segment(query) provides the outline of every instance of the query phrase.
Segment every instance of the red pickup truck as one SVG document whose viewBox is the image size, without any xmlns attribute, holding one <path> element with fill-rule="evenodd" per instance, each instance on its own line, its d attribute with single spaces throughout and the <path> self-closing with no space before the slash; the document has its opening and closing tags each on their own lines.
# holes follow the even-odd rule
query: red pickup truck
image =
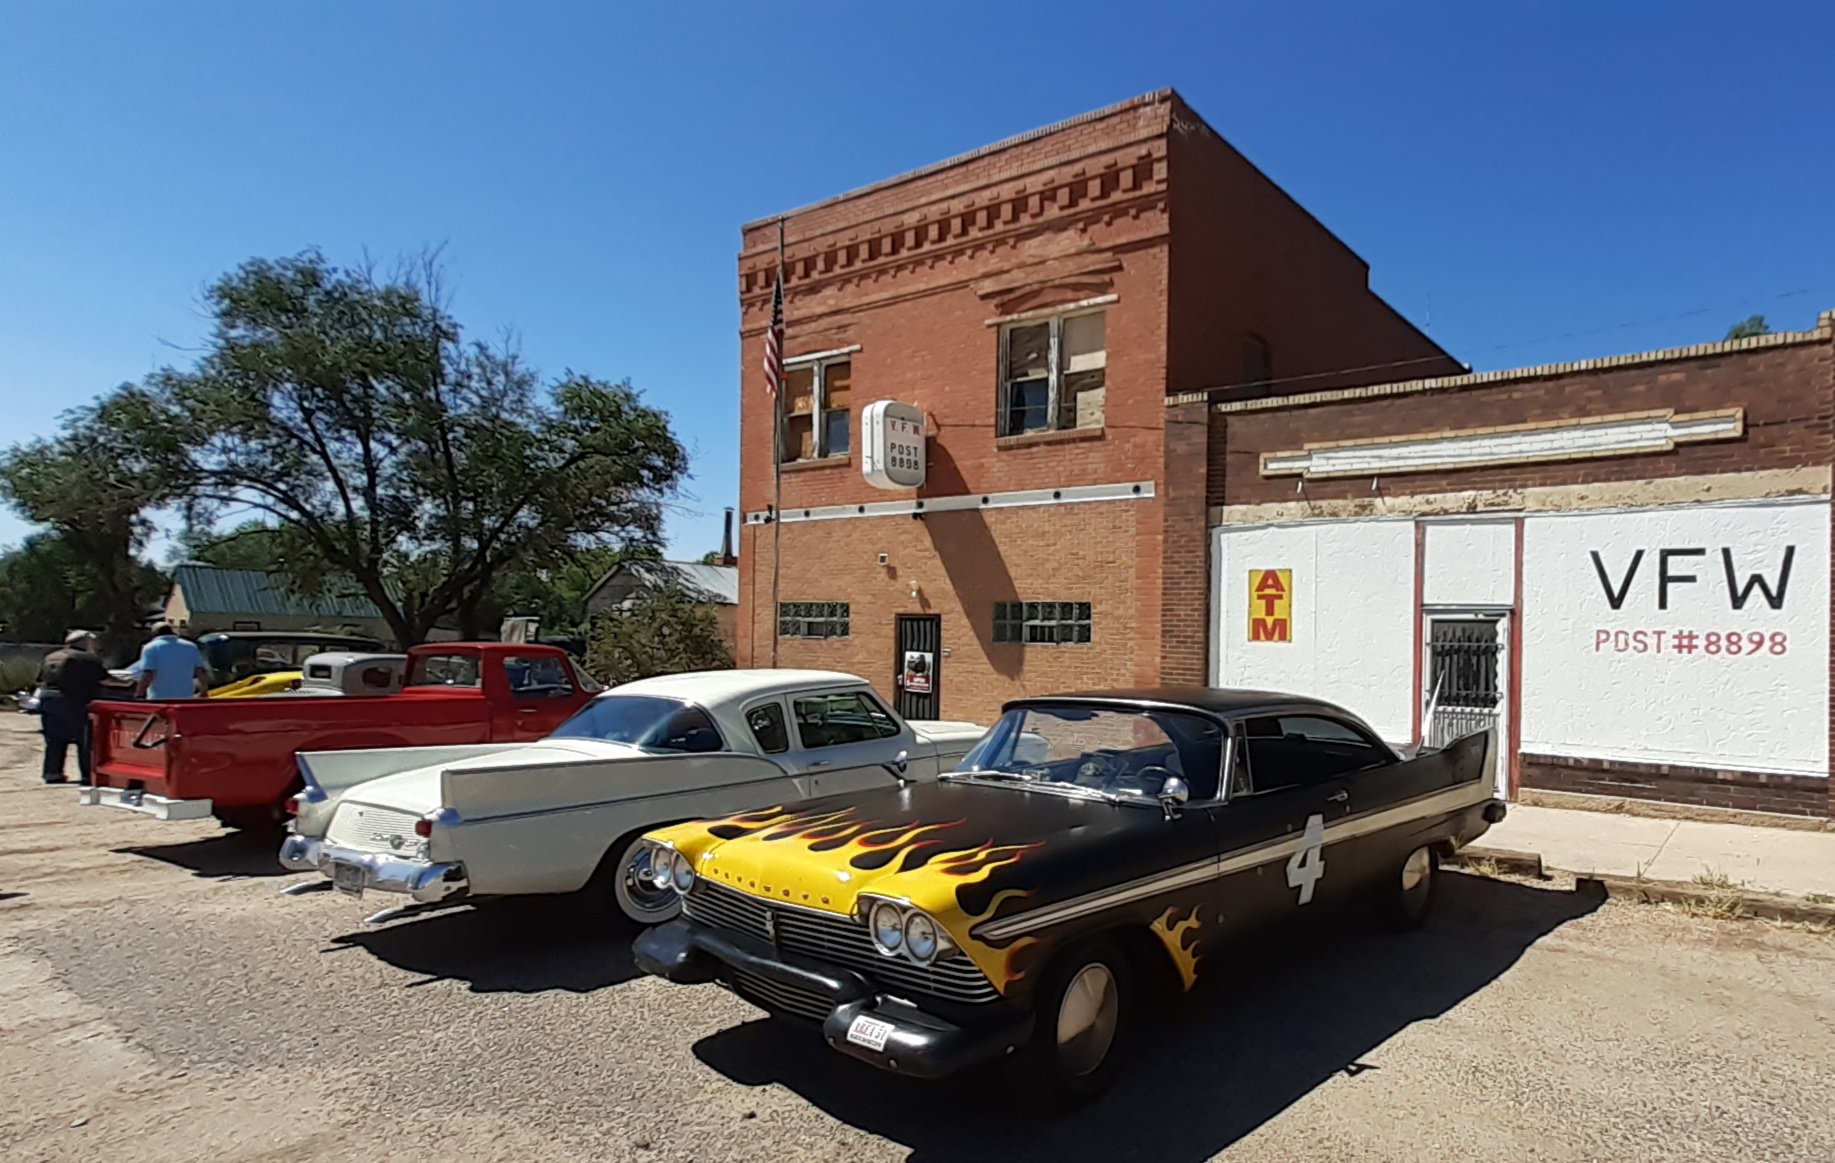
<svg viewBox="0 0 1835 1163">
<path fill-rule="evenodd" d="M 304 751 L 531 741 L 542 738 L 584 705 L 598 689 L 558 648 L 536 644 L 446 643 L 417 646 L 409 651 L 406 677 L 400 693 L 374 697 L 309 698 L 280 695 L 258 698 L 99 702 L 92 704 L 93 786 L 82 790 L 82 803 L 132 810 L 164 820 L 214 817 L 232 828 L 277 828 L 288 817 L 287 802 L 302 786 L 294 756 Z"/>
</svg>

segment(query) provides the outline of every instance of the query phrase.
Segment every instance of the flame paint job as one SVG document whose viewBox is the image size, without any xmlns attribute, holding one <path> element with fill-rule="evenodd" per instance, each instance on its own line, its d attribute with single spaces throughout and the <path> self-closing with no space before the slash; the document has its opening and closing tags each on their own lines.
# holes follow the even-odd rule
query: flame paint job
<svg viewBox="0 0 1835 1163">
<path fill-rule="evenodd" d="M 1174 924 L 1174 919 L 1181 911 L 1176 907 L 1169 907 L 1149 928 L 1164 945 L 1180 975 L 1186 989 L 1190 989 L 1196 981 L 1201 954 L 1199 950 L 1198 931 L 1200 924 L 1200 909 L 1193 907 L 1185 919 Z"/>
</svg>

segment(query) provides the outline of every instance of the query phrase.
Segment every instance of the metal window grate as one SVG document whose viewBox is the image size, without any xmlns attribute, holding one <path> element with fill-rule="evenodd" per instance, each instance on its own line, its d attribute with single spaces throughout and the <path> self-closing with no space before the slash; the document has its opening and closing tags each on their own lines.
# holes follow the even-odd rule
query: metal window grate
<svg viewBox="0 0 1835 1163">
<path fill-rule="evenodd" d="M 1430 625 L 1431 685 L 1439 691 L 1438 706 L 1450 708 L 1494 709 L 1500 704 L 1499 661 L 1501 645 L 1498 636 L 1499 622 L 1487 619 L 1434 620 Z"/>
</svg>

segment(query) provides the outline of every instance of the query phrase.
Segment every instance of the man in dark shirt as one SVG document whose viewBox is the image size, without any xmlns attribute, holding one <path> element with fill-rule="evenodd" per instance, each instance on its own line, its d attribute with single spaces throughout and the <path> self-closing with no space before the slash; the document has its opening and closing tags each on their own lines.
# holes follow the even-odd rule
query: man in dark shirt
<svg viewBox="0 0 1835 1163">
<path fill-rule="evenodd" d="M 41 724 L 46 743 L 43 770 L 45 784 L 66 783 L 64 768 L 68 749 L 75 744 L 81 785 L 88 786 L 91 781 L 88 704 L 104 694 L 103 688 L 112 684 L 108 671 L 94 650 L 95 637 L 87 631 L 73 630 L 66 635 L 64 648 L 45 657 L 39 676 Z"/>
</svg>

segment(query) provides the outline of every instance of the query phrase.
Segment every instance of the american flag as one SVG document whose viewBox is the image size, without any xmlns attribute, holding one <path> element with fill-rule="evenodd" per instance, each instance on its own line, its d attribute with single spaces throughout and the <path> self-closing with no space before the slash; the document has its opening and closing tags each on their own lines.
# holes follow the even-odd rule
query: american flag
<svg viewBox="0 0 1835 1163">
<path fill-rule="evenodd" d="M 783 346 L 784 342 L 784 317 L 783 266 L 780 260 L 773 295 L 771 321 L 765 337 L 765 352 L 763 366 L 765 373 L 767 391 L 775 400 L 783 389 L 785 377 Z"/>
</svg>

